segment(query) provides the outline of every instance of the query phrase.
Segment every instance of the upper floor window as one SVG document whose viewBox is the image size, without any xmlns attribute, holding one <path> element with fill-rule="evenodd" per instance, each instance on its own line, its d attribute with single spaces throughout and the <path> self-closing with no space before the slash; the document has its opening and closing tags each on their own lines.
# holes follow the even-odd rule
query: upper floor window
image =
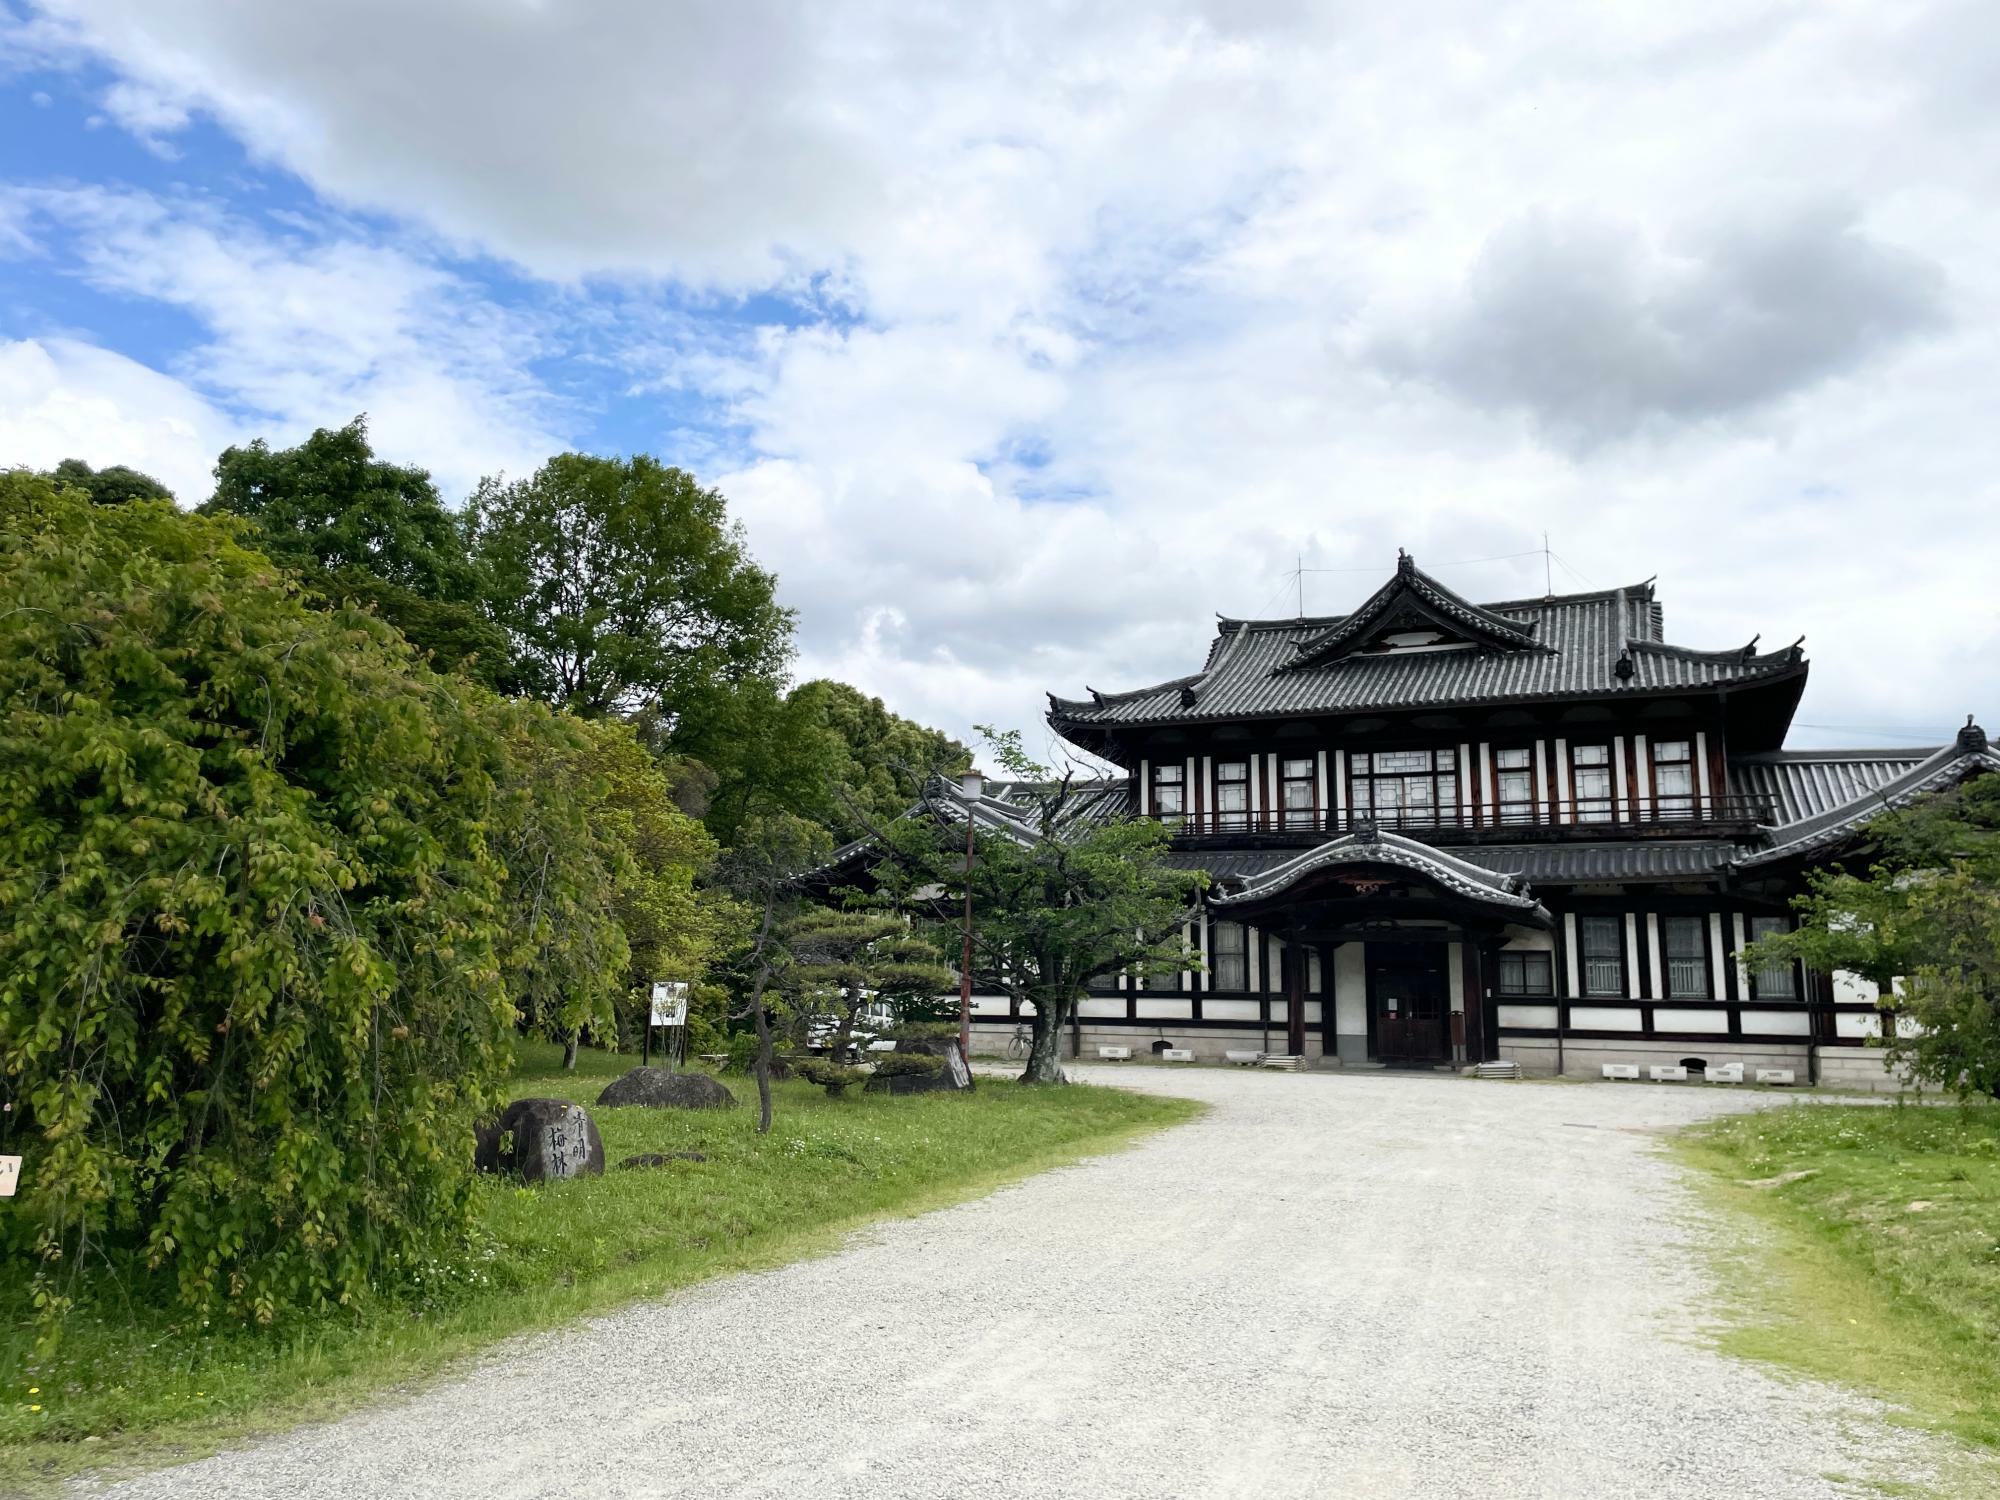
<svg viewBox="0 0 2000 1500">
<path fill-rule="evenodd" d="M 1586 996 L 1624 996 L 1626 992 L 1622 927 L 1619 918 L 1612 916 L 1586 916 L 1579 919 L 1579 929 L 1583 989 Z"/>
<path fill-rule="evenodd" d="M 1249 767 L 1247 762 L 1218 762 L 1215 767 L 1217 825 L 1224 829 L 1241 829 L 1248 826 Z"/>
<path fill-rule="evenodd" d="M 1689 817 L 1694 811 L 1694 769 L 1691 743 L 1687 741 L 1656 741 L 1652 747 L 1652 770 L 1656 815 L 1665 818 Z"/>
<path fill-rule="evenodd" d="M 1530 748 L 1518 747 L 1493 751 L 1495 770 L 1495 789 L 1498 820 L 1505 823 L 1521 823 L 1534 821 L 1533 756 Z"/>
<path fill-rule="evenodd" d="M 1796 969 L 1790 962 L 1759 966 L 1752 973 L 1754 996 L 1761 1000 L 1796 1000 L 1799 996 Z M 1754 942 L 1789 931 L 1790 923 L 1784 917 L 1751 917 L 1749 924 L 1749 937 Z"/>
<path fill-rule="evenodd" d="M 1662 919 L 1662 946 L 1665 954 L 1667 997 L 1672 998 L 1709 998 L 1711 994 L 1705 920 L 1699 916 L 1670 916 Z"/>
<path fill-rule="evenodd" d="M 1608 822 L 1613 820 L 1614 806 L 1610 747 L 1605 745 L 1572 745 L 1570 749 L 1575 817 L 1576 822 Z"/>
<path fill-rule="evenodd" d="M 1358 752 L 1353 755 L 1353 807 L 1356 817 L 1372 817 L 1384 823 L 1430 824 L 1454 819 L 1457 805 L 1456 751 L 1450 749 L 1382 752 Z"/>
<path fill-rule="evenodd" d="M 1242 991 L 1247 989 L 1247 937 L 1244 925 L 1230 922 L 1215 922 L 1211 929 L 1211 951 L 1209 963 L 1212 988 L 1218 991 Z"/>
<path fill-rule="evenodd" d="M 1311 828 L 1316 821 L 1315 764 L 1311 758 L 1284 759 L 1281 766 L 1281 786 L 1283 825 L 1288 828 Z"/>
<path fill-rule="evenodd" d="M 1181 765 L 1157 765 L 1153 770 L 1153 810 L 1162 820 L 1178 824 L 1185 812 L 1185 768 Z"/>
<path fill-rule="evenodd" d="M 1498 993 L 1503 996 L 1548 996 L 1553 994 L 1552 956 L 1548 951 L 1504 950 L 1498 954 Z"/>
</svg>

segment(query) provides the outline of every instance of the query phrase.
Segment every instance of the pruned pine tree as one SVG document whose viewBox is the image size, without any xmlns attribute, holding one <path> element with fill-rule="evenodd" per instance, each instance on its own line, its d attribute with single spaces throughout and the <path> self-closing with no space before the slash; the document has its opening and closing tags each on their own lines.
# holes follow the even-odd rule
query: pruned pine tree
<svg viewBox="0 0 2000 1500">
<path fill-rule="evenodd" d="M 738 1016 L 753 1021 L 758 1046 L 754 1073 L 759 1095 L 759 1134 L 769 1133 L 773 1110 L 770 1084 L 773 1058 L 772 999 L 783 994 L 794 959 L 785 937 L 791 920 L 802 904 L 795 882 L 830 851 L 830 841 L 823 827 L 787 813 L 749 820 L 717 869 L 721 886 L 750 910 L 755 926 L 744 961 L 745 989 Z"/>
<path fill-rule="evenodd" d="M 858 1016 L 871 1000 L 935 995 L 955 987 L 957 981 L 934 944 L 913 928 L 907 916 L 887 910 L 841 910 L 817 905 L 804 908 L 788 922 L 786 940 L 793 961 L 790 988 L 806 1014 L 834 1018 L 829 1054 L 837 1061 L 846 1058 Z"/>
<path fill-rule="evenodd" d="M 941 922 L 954 926 L 969 889 L 972 908 L 972 973 L 975 989 L 1005 993 L 1031 1013 L 1032 1045 L 1023 1083 L 1062 1083 L 1061 1036 L 1093 976 L 1123 971 L 1147 978 L 1177 972 L 1190 964 L 1181 938 L 1207 876 L 1166 863 L 1169 833 L 1153 819 L 1099 819 L 1088 814 L 1096 790 L 1082 786 L 1073 767 L 1058 775 L 1025 755 L 1017 730 L 1002 733 L 980 726 L 992 755 L 1011 777 L 1037 788 L 1005 818 L 975 819 L 969 869 L 962 807 L 934 783 L 917 816 L 901 820 L 883 832 L 884 860 L 876 875 L 886 893 L 905 900 L 929 899 Z"/>
</svg>

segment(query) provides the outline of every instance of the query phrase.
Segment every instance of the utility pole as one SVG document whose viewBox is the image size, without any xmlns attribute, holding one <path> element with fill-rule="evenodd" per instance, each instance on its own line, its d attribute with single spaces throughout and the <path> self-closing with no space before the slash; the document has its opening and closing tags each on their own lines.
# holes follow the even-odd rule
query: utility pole
<svg viewBox="0 0 2000 1500">
<path fill-rule="evenodd" d="M 966 817 L 965 884 L 960 991 L 960 1026 L 959 1039 L 962 1057 L 968 1070 L 971 1066 L 969 1049 L 972 983 L 972 896 L 970 881 L 975 855 L 974 836 L 975 807 L 983 795 L 983 779 L 975 768 L 966 772 L 961 781 Z"/>
</svg>

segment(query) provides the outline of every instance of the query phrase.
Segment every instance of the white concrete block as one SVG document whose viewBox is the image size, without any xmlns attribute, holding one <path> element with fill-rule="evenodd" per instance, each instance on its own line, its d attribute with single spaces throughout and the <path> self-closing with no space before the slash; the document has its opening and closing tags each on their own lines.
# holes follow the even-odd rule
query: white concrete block
<svg viewBox="0 0 2000 1500">
<path fill-rule="evenodd" d="M 1755 1072 L 1755 1081 L 1760 1084 L 1783 1085 L 1793 1085 L 1796 1080 L 1795 1070 L 1787 1068 L 1757 1068 Z"/>
<path fill-rule="evenodd" d="M 1653 1065 L 1649 1070 L 1651 1081 L 1685 1081 L 1688 1076 L 1687 1067 L 1680 1065 Z"/>
<path fill-rule="evenodd" d="M 1641 1076 L 1638 1065 L 1606 1063 L 1602 1068 L 1603 1075 L 1606 1079 L 1625 1080 L 1636 1080 Z"/>
<path fill-rule="evenodd" d="M 1120 1046 L 1100 1045 L 1097 1049 L 1097 1055 L 1100 1060 L 1129 1060 L 1132 1054 L 1130 1047 Z"/>
<path fill-rule="evenodd" d="M 1706 1070 L 1706 1078 L 1710 1083 L 1739 1084 L 1744 1081 L 1744 1067 L 1740 1062 L 1713 1066 Z"/>
<path fill-rule="evenodd" d="M 1191 1049 L 1175 1048 L 1166 1048 L 1160 1054 L 1162 1060 L 1169 1062 L 1194 1062 L 1195 1054 Z"/>
</svg>

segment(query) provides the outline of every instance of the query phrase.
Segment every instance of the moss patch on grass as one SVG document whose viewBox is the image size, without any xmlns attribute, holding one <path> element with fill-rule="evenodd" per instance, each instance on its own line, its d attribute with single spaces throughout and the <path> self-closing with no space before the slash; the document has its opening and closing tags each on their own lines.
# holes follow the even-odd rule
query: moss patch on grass
<svg viewBox="0 0 2000 1500">
<path fill-rule="evenodd" d="M 1720 1339 L 1725 1350 L 1864 1391 L 1897 1405 L 1909 1422 L 1954 1436 L 1978 1452 L 1983 1475 L 1999 1475 L 2000 1393 L 2000 1107 L 1904 1106 L 1874 1107 L 1803 1103 L 1704 1123 L 1679 1136 L 1673 1149 L 1700 1170 L 1712 1200 L 1759 1225 L 1750 1247 L 1733 1252 L 1725 1283 L 1741 1292 L 1735 1321 Z"/>
<path fill-rule="evenodd" d="M 0 1493 L 24 1493 L 86 1468 L 119 1471 L 197 1457 L 228 1441 L 337 1412 L 436 1374 L 451 1361 L 500 1340 L 726 1273 L 778 1263 L 835 1247 L 846 1232 L 871 1219 L 926 1211 L 1193 1117 L 1199 1104 L 1092 1086 L 1037 1090 L 985 1077 L 971 1094 L 855 1095 L 835 1100 L 807 1082 L 781 1083 L 772 1135 L 757 1137 L 754 1083 L 727 1078 L 743 1107 L 711 1111 L 593 1108 L 597 1092 L 638 1059 L 586 1051 L 574 1073 L 561 1072 L 555 1048 L 528 1047 L 509 1096 L 569 1097 L 592 1107 L 611 1167 L 603 1177 L 530 1188 L 482 1178 L 476 1235 L 463 1256 L 422 1269 L 420 1288 L 345 1313 L 262 1329 L 206 1324 L 109 1290 L 71 1316 L 55 1354 L 36 1354 L 31 1314 L 19 1288 L 0 1287 Z M 615 1164 L 630 1154 L 699 1151 L 708 1159 L 622 1171 Z"/>
</svg>

